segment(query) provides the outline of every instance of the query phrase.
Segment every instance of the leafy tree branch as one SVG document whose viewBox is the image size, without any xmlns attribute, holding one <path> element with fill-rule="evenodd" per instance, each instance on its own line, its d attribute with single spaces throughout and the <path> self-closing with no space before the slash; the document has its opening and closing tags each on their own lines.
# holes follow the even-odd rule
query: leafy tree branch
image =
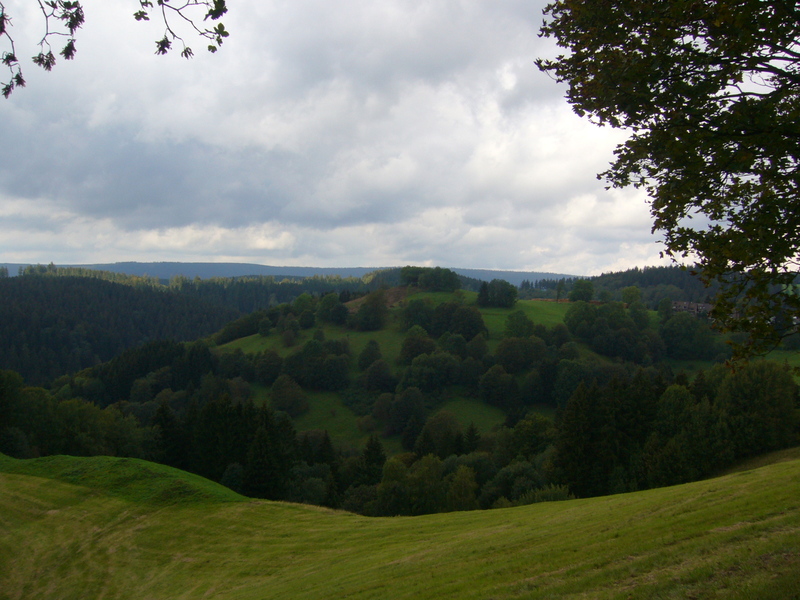
<svg viewBox="0 0 800 600">
<path fill-rule="evenodd" d="M 164 25 L 164 35 L 156 41 L 156 54 L 162 55 L 170 52 L 176 42 L 181 46 L 180 55 L 188 59 L 195 54 L 179 31 L 177 24 L 181 24 L 206 42 L 208 51 L 216 52 L 229 34 L 220 20 L 227 12 L 226 0 L 186 0 L 177 3 L 170 0 L 139 0 L 139 9 L 133 15 L 137 21 L 151 21 L 151 16 L 156 15 Z M 56 56 L 50 41 L 56 38 L 67 38 L 59 53 L 65 60 L 72 60 L 77 52 L 75 35 L 85 22 L 84 10 L 80 0 L 36 0 L 43 16 L 43 36 L 38 43 L 39 52 L 31 58 L 34 64 L 50 72 L 56 63 Z M 16 88 L 26 87 L 25 81 L 17 52 L 15 40 L 11 35 L 12 19 L 4 4 L 0 1 L 0 43 L 6 48 L 0 51 L 0 62 L 8 69 L 9 77 L 2 85 L 0 92 L 7 99 Z"/>
<path fill-rule="evenodd" d="M 766 352 L 796 330 L 800 315 L 800 296 L 797 292 L 800 253 L 800 9 L 796 3 L 771 0 L 648 3 L 640 0 L 582 3 L 563 0 L 547 5 L 541 35 L 554 38 L 567 52 L 551 60 L 537 60 L 538 67 L 569 86 L 567 96 L 576 113 L 597 123 L 631 131 L 629 139 L 617 147 L 611 168 L 600 175 L 613 187 L 634 186 L 648 191 L 655 231 L 664 235 L 665 255 L 698 263 L 701 280 L 721 286 L 712 316 L 726 329 L 748 333 L 746 340 L 733 346 L 738 358 Z"/>
</svg>

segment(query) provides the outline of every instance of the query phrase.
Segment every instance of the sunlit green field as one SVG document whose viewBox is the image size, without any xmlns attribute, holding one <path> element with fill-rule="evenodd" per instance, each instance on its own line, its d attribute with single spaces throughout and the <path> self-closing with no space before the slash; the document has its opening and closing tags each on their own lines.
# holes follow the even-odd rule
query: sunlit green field
<svg viewBox="0 0 800 600">
<path fill-rule="evenodd" d="M 511 309 L 493 308 L 480 309 L 491 332 L 495 332 L 501 337 L 505 327 L 505 320 L 512 312 L 523 311 L 534 323 L 543 325 L 550 328 L 559 323 L 563 323 L 563 319 L 569 306 L 569 302 L 558 302 L 543 300 L 519 300 Z"/>
<path fill-rule="evenodd" d="M 706 481 L 644 492 L 507 509 L 397 518 L 368 518 L 306 506 L 247 500 L 209 482 L 163 467 L 129 459 L 55 457 L 21 462 L 0 456 L 0 598 L 270 599 L 393 598 L 423 599 L 610 598 L 796 598 L 800 593 L 800 463 L 796 450 L 792 459 Z"/>
</svg>

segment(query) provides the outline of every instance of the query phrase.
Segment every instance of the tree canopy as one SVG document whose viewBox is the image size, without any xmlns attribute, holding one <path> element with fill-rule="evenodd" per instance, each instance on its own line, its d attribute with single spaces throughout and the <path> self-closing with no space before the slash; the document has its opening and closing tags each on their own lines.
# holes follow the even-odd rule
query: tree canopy
<svg viewBox="0 0 800 600">
<path fill-rule="evenodd" d="M 794 330 L 793 317 L 800 316 L 800 296 L 797 291 L 800 239 L 800 169 L 800 7 L 794 2 L 765 0 L 651 3 L 638 0 L 612 2 L 577 2 L 562 0 L 547 5 L 541 35 L 552 38 L 569 52 L 552 59 L 538 59 L 538 67 L 568 85 L 567 98 L 577 113 L 601 124 L 629 130 L 632 135 L 615 149 L 616 160 L 601 176 L 614 187 L 634 186 L 645 189 L 650 196 L 654 231 L 664 235 L 665 254 L 675 259 L 696 260 L 703 282 L 720 284 L 713 316 L 729 329 L 749 331 L 749 337 L 735 347 L 738 356 L 766 351 Z"/>
<path fill-rule="evenodd" d="M 226 0 L 180 0 L 176 2 L 168 0 L 138 0 L 139 7 L 132 15 L 138 21 L 148 21 L 153 17 L 161 20 L 164 26 L 163 35 L 155 41 L 157 54 L 168 54 L 177 42 L 182 57 L 190 58 L 195 54 L 179 31 L 189 30 L 207 42 L 207 50 L 213 53 L 222 45 L 223 39 L 229 35 L 224 26 L 219 20 L 227 11 Z M 81 0 L 36 0 L 43 15 L 43 34 L 38 44 L 38 53 L 32 57 L 33 63 L 49 72 L 57 62 L 52 43 L 56 40 L 66 41 L 58 54 L 66 60 L 72 60 L 77 52 L 76 33 L 86 21 Z M 26 84 L 17 53 L 15 40 L 11 33 L 12 17 L 0 0 L 0 42 L 6 47 L 0 51 L 0 61 L 9 71 L 9 78 L 2 86 L 2 93 L 5 98 L 9 97 L 13 90 Z M 206 22 L 217 22 L 214 26 Z"/>
</svg>

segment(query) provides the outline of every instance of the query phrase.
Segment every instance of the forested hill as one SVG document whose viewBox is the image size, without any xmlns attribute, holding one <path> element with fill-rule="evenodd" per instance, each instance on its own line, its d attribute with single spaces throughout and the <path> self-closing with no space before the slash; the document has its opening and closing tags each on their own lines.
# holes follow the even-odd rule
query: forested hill
<svg viewBox="0 0 800 600">
<path fill-rule="evenodd" d="M 82 268 L 58 267 L 52 264 L 25 267 L 16 278 L 0 271 L 0 320 L 3 324 L 3 344 L 0 348 L 0 368 L 19 372 L 30 384 L 44 384 L 56 378 L 109 360 L 125 350 L 155 340 L 188 341 L 208 336 L 242 315 L 291 301 L 304 294 L 319 296 L 334 292 L 350 299 L 382 286 L 395 285 L 400 279 L 400 269 L 373 272 L 362 278 L 318 277 L 277 279 L 267 276 L 201 279 L 176 276 L 165 283 L 155 277 L 126 274 Z"/>
<path fill-rule="evenodd" d="M 656 309 L 661 300 L 707 303 L 711 302 L 717 291 L 714 286 L 706 288 L 695 272 L 695 268 L 676 265 L 635 268 L 583 278 L 575 277 L 533 279 L 524 281 L 520 285 L 520 299 L 543 298 L 555 299 L 567 297 L 578 281 L 590 282 L 591 286 L 591 298 L 603 302 L 623 299 L 622 291 L 628 288 L 638 288 L 637 297 L 649 308 Z"/>
<path fill-rule="evenodd" d="M 322 276 L 278 279 L 270 276 L 201 279 L 175 275 L 167 283 L 154 276 L 131 275 L 87 269 L 38 265 L 25 268 L 21 277 L 0 277 L 0 314 L 4 329 L 4 343 L 0 351 L 0 367 L 20 372 L 28 382 L 36 384 L 109 360 L 124 350 L 152 340 L 170 339 L 184 341 L 210 335 L 235 318 L 282 303 L 291 302 L 304 293 L 319 297 L 334 292 L 352 298 L 385 286 L 405 285 L 402 268 L 370 272 L 362 277 Z M 654 267 L 592 277 L 595 297 L 616 298 L 624 287 L 639 286 L 642 301 L 654 309 L 662 298 L 703 302 L 709 293 L 689 271 L 673 267 Z M 554 278 L 531 281 L 520 290 L 520 297 L 548 297 L 553 295 L 559 279 Z M 461 289 L 478 290 L 481 281 L 458 275 Z M 577 279 L 566 279 L 567 292 Z"/>
<path fill-rule="evenodd" d="M 123 285 L 95 278 L 73 277 L 26 276 L 0 279 L 0 321 L 3 325 L 3 342 L 0 346 L 0 367 L 20 372 L 28 383 L 42 384 L 66 373 L 73 372 L 109 360 L 124 350 L 152 340 L 171 339 L 182 341 L 196 339 L 213 333 L 239 315 L 238 311 L 167 290 L 144 285 L 140 286 Z"/>
<path fill-rule="evenodd" d="M 699 302 L 710 302 L 716 293 L 716 287 L 707 288 L 695 274 L 693 268 L 685 268 L 675 265 L 654 267 L 635 268 L 620 272 L 606 273 L 592 278 L 596 294 L 605 290 L 613 292 L 631 286 L 636 286 L 640 288 L 642 293 L 642 301 L 649 305 L 656 306 L 658 299 L 666 297 L 676 301 Z"/>
</svg>

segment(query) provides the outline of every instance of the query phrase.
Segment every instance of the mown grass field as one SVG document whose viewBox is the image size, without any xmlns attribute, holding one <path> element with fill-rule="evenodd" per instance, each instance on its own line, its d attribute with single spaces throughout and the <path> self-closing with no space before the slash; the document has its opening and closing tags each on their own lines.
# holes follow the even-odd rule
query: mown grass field
<svg viewBox="0 0 800 600">
<path fill-rule="evenodd" d="M 0 598 L 214 599 L 387 599 L 684 598 L 783 599 L 800 597 L 800 454 L 794 450 L 783 461 L 701 482 L 644 492 L 507 509 L 397 518 L 369 518 L 312 507 L 243 499 L 212 483 L 168 468 L 128 459 L 55 457 L 20 462 L 0 455 Z"/>
</svg>

